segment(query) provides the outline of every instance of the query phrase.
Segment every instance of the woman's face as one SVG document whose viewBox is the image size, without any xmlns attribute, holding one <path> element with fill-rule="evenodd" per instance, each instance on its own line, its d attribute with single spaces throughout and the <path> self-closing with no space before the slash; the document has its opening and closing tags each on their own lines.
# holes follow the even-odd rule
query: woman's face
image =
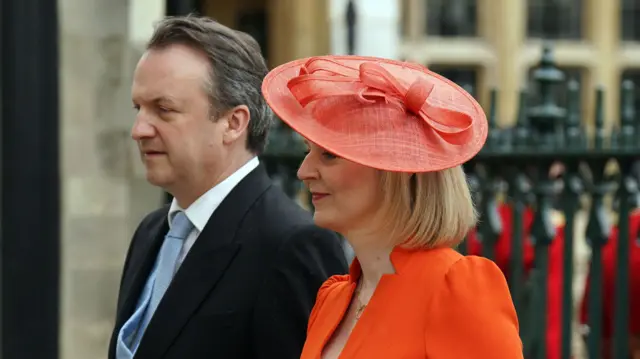
<svg viewBox="0 0 640 359">
<path fill-rule="evenodd" d="M 313 143 L 307 142 L 309 150 L 298 171 L 298 178 L 304 182 L 311 192 L 313 204 L 315 208 L 314 219 L 317 225 L 340 233 L 346 236 L 351 232 L 373 230 L 374 218 L 381 202 L 382 195 L 379 183 L 379 171 L 366 167 L 336 156 Z"/>
</svg>

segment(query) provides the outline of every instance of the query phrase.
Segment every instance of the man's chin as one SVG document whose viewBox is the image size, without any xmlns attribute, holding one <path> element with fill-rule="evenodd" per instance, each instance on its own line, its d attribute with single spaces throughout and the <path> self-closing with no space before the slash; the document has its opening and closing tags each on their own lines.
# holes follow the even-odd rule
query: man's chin
<svg viewBox="0 0 640 359">
<path fill-rule="evenodd" d="M 170 183 L 171 182 L 169 176 L 165 174 L 159 173 L 156 172 L 158 171 L 153 171 L 147 170 L 146 173 L 146 179 L 151 185 L 159 187 L 166 189 L 167 187 Z"/>
</svg>

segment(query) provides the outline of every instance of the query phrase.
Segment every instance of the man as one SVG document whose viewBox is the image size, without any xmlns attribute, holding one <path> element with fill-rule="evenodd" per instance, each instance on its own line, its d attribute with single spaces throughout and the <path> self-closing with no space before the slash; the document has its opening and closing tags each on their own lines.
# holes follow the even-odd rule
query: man
<svg viewBox="0 0 640 359">
<path fill-rule="evenodd" d="M 175 197 L 171 205 L 152 212 L 141 223 L 134 234 L 125 262 L 118 301 L 116 323 L 109 348 L 109 359 L 158 359 L 241 358 L 298 359 L 305 339 L 307 321 L 319 287 L 330 275 L 345 273 L 347 268 L 338 237 L 333 233 L 314 226 L 310 215 L 272 184 L 257 157 L 264 149 L 272 114 L 261 95 L 261 83 L 268 70 L 257 43 L 250 37 L 206 18 L 181 17 L 166 19 L 159 24 L 136 68 L 132 88 L 132 100 L 137 113 L 131 135 L 138 144 L 149 182 L 164 189 Z"/>
</svg>

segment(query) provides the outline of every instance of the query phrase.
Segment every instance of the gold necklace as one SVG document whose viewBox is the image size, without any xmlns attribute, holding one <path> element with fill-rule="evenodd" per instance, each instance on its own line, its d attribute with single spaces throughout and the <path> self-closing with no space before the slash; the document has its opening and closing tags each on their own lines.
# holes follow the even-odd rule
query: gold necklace
<svg viewBox="0 0 640 359">
<path fill-rule="evenodd" d="M 358 307 L 356 308 L 355 319 L 358 320 L 359 320 L 367 305 L 365 304 L 360 303 L 359 299 L 358 301 Z"/>
<path fill-rule="evenodd" d="M 362 290 L 362 283 L 360 280 L 359 287 L 356 291 L 355 296 L 357 307 L 356 306 L 355 317 L 356 321 L 359 320 L 364 311 L 367 306 L 367 304 L 361 302 L 360 298 L 360 294 Z"/>
</svg>

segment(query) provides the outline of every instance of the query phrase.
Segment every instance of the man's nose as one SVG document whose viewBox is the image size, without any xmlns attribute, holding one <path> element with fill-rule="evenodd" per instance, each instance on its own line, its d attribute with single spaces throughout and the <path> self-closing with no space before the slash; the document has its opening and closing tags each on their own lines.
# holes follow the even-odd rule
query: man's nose
<svg viewBox="0 0 640 359">
<path fill-rule="evenodd" d="M 131 136 L 134 140 L 139 141 L 146 138 L 151 138 L 155 136 L 156 132 L 155 128 L 149 121 L 145 119 L 140 116 L 138 116 L 135 121 L 131 131 Z"/>
</svg>

